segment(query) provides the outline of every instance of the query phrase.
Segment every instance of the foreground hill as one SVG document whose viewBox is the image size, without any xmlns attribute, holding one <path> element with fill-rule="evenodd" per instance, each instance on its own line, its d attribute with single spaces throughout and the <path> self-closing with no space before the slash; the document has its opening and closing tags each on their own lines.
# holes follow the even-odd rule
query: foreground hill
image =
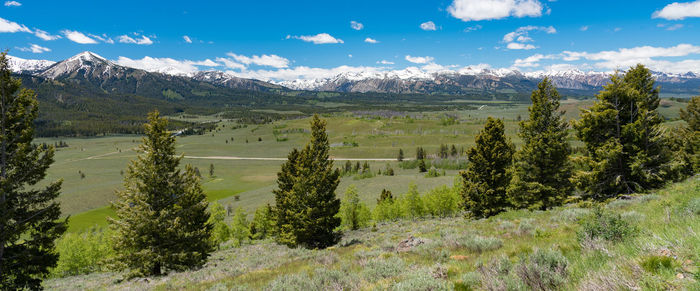
<svg viewBox="0 0 700 291">
<path fill-rule="evenodd" d="M 545 212 L 509 211 L 488 219 L 472 220 L 456 217 L 401 221 L 379 224 L 374 227 L 348 232 L 337 246 L 324 250 L 291 249 L 267 241 L 250 244 L 237 248 L 227 245 L 213 255 L 206 266 L 199 270 L 172 274 L 165 277 L 123 280 L 123 274 L 101 273 L 47 280 L 44 287 L 56 290 L 118 290 L 122 289 L 141 290 L 362 290 L 374 289 L 419 290 L 481 289 L 498 290 L 560 289 L 569 290 L 663 290 L 697 290 L 700 282 L 700 178 L 696 177 L 648 194 L 633 195 L 612 201 L 597 212 L 589 203 L 577 203 Z"/>
</svg>

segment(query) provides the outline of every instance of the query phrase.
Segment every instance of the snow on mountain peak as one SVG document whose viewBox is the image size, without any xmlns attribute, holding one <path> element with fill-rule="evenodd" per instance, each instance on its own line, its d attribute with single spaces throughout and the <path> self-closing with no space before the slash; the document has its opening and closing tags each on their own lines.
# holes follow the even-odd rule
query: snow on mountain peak
<svg viewBox="0 0 700 291">
<path fill-rule="evenodd" d="M 17 73 L 27 73 L 32 74 L 43 70 L 56 63 L 54 61 L 45 60 L 25 59 L 8 55 L 8 63 L 11 71 Z"/>
</svg>

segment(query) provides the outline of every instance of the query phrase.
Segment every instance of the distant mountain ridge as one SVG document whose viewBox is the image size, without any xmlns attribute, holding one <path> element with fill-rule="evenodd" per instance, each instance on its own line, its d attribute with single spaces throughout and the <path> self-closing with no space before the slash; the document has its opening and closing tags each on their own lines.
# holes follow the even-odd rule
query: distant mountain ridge
<svg viewBox="0 0 700 291">
<path fill-rule="evenodd" d="M 270 92 L 298 90 L 303 91 L 325 91 L 355 93 L 375 93 L 465 95 L 483 93 L 529 93 L 542 78 L 549 77 L 558 88 L 585 95 L 590 95 L 599 90 L 609 81 L 610 73 L 598 72 L 586 72 L 578 70 L 523 72 L 517 70 L 468 67 L 455 71 L 448 70 L 429 72 L 413 67 L 400 70 L 364 72 L 344 72 L 329 78 L 307 79 L 300 79 L 288 81 L 265 81 L 238 77 L 230 73 L 219 71 L 201 71 L 187 74 L 179 73 L 168 68 L 155 68 L 148 71 L 119 65 L 94 53 L 86 51 L 60 62 L 55 62 L 44 60 L 29 60 L 10 56 L 10 68 L 16 72 L 50 79 L 71 78 L 78 78 L 104 84 L 119 80 L 135 79 L 132 85 L 137 87 L 139 78 L 153 78 L 171 80 L 175 78 L 209 83 L 226 88 Z M 690 72 L 683 74 L 672 74 L 660 72 L 653 72 L 664 93 L 700 94 L 700 75 Z"/>
</svg>

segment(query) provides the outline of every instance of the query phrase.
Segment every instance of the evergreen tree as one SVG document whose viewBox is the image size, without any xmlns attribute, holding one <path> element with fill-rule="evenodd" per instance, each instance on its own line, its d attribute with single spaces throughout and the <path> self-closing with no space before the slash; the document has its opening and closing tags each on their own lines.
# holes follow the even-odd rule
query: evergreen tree
<svg viewBox="0 0 700 291">
<path fill-rule="evenodd" d="M 113 246 L 117 254 L 115 262 L 118 269 L 130 269 L 130 276 L 145 276 L 158 275 L 171 270 L 178 271 L 203 266 L 213 248 L 210 238 L 212 225 L 207 222 L 210 216 L 207 211 L 208 203 L 202 191 L 199 179 L 191 166 L 187 165 L 184 172 L 178 169 L 182 156 L 175 156 L 175 138 L 166 131 L 167 121 L 156 111 L 148 115 L 149 122 L 145 127 L 146 135 L 140 148 L 141 155 L 130 163 L 124 183 L 124 190 L 117 192 L 118 201 L 111 203 L 116 212 L 117 218 L 108 218 L 111 227 L 114 231 Z"/>
<path fill-rule="evenodd" d="M 362 166 L 362 173 L 366 173 L 370 171 L 370 167 L 368 162 L 366 161 L 365 161 Z"/>
<path fill-rule="evenodd" d="M 663 120 L 656 110 L 659 104 L 658 89 L 654 87 L 654 81 L 650 71 L 641 65 L 630 69 L 624 76 L 613 76 L 610 82 L 597 96 L 597 101 L 590 109 L 582 111 L 580 120 L 574 122 L 574 127 L 577 131 L 577 137 L 586 144 L 585 156 L 577 160 L 584 166 L 584 170 L 577 172 L 574 178 L 577 185 L 586 192 L 586 196 L 599 200 L 610 198 L 618 195 L 660 187 L 672 172 L 670 165 L 670 153 L 666 149 L 669 145 L 667 140 L 662 134 L 660 127 Z"/>
<path fill-rule="evenodd" d="M 419 172 L 422 173 L 427 172 L 427 167 L 424 159 L 421 159 L 419 162 L 418 169 L 419 167 Z"/>
<path fill-rule="evenodd" d="M 214 176 L 214 172 L 215 168 L 213 164 L 214 163 L 210 164 L 209 171 L 209 176 L 212 177 Z"/>
<path fill-rule="evenodd" d="M 700 172 L 700 96 L 696 96 L 691 99 L 688 104 L 686 109 L 680 109 L 680 117 L 686 122 L 686 126 L 682 130 L 677 131 L 677 135 L 674 141 L 674 149 L 676 152 L 676 160 L 680 162 L 681 174 L 684 176 L 689 176 L 694 174 Z"/>
<path fill-rule="evenodd" d="M 329 144 L 327 135 L 325 131 L 326 123 L 315 114 L 311 123 L 312 132 L 310 142 L 300 151 L 293 150 L 278 175 L 278 187 L 275 191 L 276 202 L 277 224 L 279 233 L 278 240 L 289 246 L 303 246 L 309 248 L 324 248 L 334 244 L 339 240 L 340 234 L 334 231 L 342 223 L 336 215 L 340 207 L 340 200 L 336 198 L 335 191 L 339 182 L 339 170 L 333 170 L 333 161 L 329 159 Z"/>
<path fill-rule="evenodd" d="M 450 152 L 450 156 L 454 157 L 458 156 L 458 152 L 456 146 L 453 144 L 451 147 Z"/>
<path fill-rule="evenodd" d="M 347 160 L 344 167 L 344 171 L 347 175 L 347 173 L 351 173 L 352 169 L 352 163 L 348 160 Z"/>
<path fill-rule="evenodd" d="M 471 217 L 488 217 L 502 212 L 508 205 L 506 195 L 506 189 L 511 179 L 509 169 L 512 163 L 512 158 L 514 151 L 514 146 L 505 136 L 503 120 L 488 117 L 485 127 L 475 138 L 475 146 L 467 151 L 469 163 L 466 170 L 461 172 L 463 185 L 461 193 L 463 200 L 463 205 Z"/>
<path fill-rule="evenodd" d="M 385 201 L 393 201 L 394 199 L 391 191 L 384 189 L 383 189 L 380 195 L 379 199 L 377 199 L 377 204 L 379 204 Z"/>
<path fill-rule="evenodd" d="M 399 149 L 398 158 L 397 156 L 397 161 L 402 162 L 404 159 L 404 154 L 402 149 Z"/>
<path fill-rule="evenodd" d="M 353 169 L 354 174 L 355 173 L 358 173 L 360 170 L 361 166 L 359 161 L 357 161 Z"/>
<path fill-rule="evenodd" d="M 416 152 L 416 160 L 421 160 L 425 159 L 425 150 L 421 147 L 417 147 Z"/>
<path fill-rule="evenodd" d="M 0 56 L 0 239 L 0 290 L 41 289 L 41 281 L 57 263 L 58 255 L 55 251 L 55 240 L 65 232 L 67 220 L 60 220 L 60 206 L 55 200 L 60 195 L 61 181 L 53 182 L 43 188 L 36 185 L 45 178 L 47 170 L 54 160 L 54 148 L 49 146 L 40 146 L 32 144 L 34 133 L 34 123 L 38 113 L 38 104 L 36 95 L 33 91 L 22 88 L 21 80 L 12 78 L 6 53 L 2 52 Z"/>
<path fill-rule="evenodd" d="M 569 159 L 571 149 L 567 139 L 567 123 L 563 117 L 564 111 L 559 111 L 560 97 L 555 87 L 549 79 L 545 78 L 531 96 L 532 104 L 529 108 L 529 119 L 521 122 L 519 135 L 523 141 L 524 145 L 514 156 L 514 169 L 511 184 L 506 191 L 510 202 L 514 207 L 545 210 L 562 204 L 573 188 L 570 180 L 572 168 Z"/>
</svg>

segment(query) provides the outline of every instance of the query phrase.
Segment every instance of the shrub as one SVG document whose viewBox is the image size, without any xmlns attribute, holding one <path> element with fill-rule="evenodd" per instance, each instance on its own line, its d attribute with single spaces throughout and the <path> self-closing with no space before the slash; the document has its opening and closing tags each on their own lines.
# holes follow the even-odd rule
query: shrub
<svg viewBox="0 0 700 291">
<path fill-rule="evenodd" d="M 98 230 L 90 230 L 82 233 L 67 233 L 60 239 L 56 243 L 56 251 L 59 255 L 59 259 L 57 265 L 51 272 L 53 276 L 60 277 L 77 275 L 106 270 L 106 260 L 113 256 L 113 250 L 109 241 L 110 234 L 106 231 Z"/>
<path fill-rule="evenodd" d="M 600 207 L 596 207 L 592 213 L 580 221 L 581 229 L 578 233 L 579 242 L 589 239 L 594 239 L 599 238 L 608 241 L 619 242 L 637 234 L 637 228 L 631 225 L 619 215 L 614 214 Z"/>
<path fill-rule="evenodd" d="M 234 241 L 234 246 L 240 246 L 244 242 L 248 240 L 250 236 L 250 234 L 246 212 L 242 209 L 238 208 L 232 220 L 231 228 L 231 237 Z"/>
<path fill-rule="evenodd" d="M 532 223 L 533 221 L 533 219 L 522 219 L 519 223 L 517 231 L 518 234 L 530 234 L 534 229 L 534 227 Z"/>
<path fill-rule="evenodd" d="M 487 251 L 495 250 L 501 248 L 503 244 L 502 240 L 494 237 L 484 237 L 476 235 L 467 235 L 451 240 L 453 247 L 465 248 L 472 252 L 479 253 Z"/>
<path fill-rule="evenodd" d="M 662 273 L 666 271 L 673 271 L 676 264 L 673 258 L 667 256 L 651 255 L 653 256 L 648 256 L 641 261 L 640 265 L 645 271 L 657 274 Z"/>
<path fill-rule="evenodd" d="M 566 222 L 575 222 L 582 218 L 583 217 L 590 214 L 590 210 L 583 208 L 568 208 L 561 210 L 558 214 L 552 217 L 553 221 L 554 220 Z"/>
<path fill-rule="evenodd" d="M 690 201 L 687 208 L 689 212 L 696 215 L 700 215 L 700 198 L 696 198 Z"/>
<path fill-rule="evenodd" d="M 528 286 L 534 290 L 551 290 L 558 289 L 566 282 L 568 261 L 560 252 L 551 250 L 537 250 L 524 261 L 516 267 L 516 272 L 519 278 Z"/>
<path fill-rule="evenodd" d="M 429 214 L 435 217 L 445 217 L 455 215 L 459 210 L 460 198 L 458 192 L 454 189 L 443 185 L 439 187 L 435 188 L 430 191 L 423 197 L 426 210 Z"/>
<path fill-rule="evenodd" d="M 365 204 L 361 202 L 355 186 L 353 185 L 347 188 L 344 199 L 341 202 L 340 210 L 338 214 L 341 219 L 341 227 L 352 230 L 356 230 L 362 227 L 368 226 L 371 216 L 369 209 Z"/>
<path fill-rule="evenodd" d="M 425 207 L 422 198 L 419 193 L 416 185 L 412 183 L 409 187 L 408 191 L 401 200 L 403 207 L 403 212 L 410 218 L 419 218 L 424 216 L 425 211 Z"/>
<path fill-rule="evenodd" d="M 271 282 L 264 290 L 288 290 L 292 291 L 301 290 L 352 290 L 359 289 L 359 284 L 360 280 L 356 276 L 345 271 L 331 270 L 324 268 L 315 269 L 313 276 L 310 276 L 304 272 L 297 274 L 292 274 L 280 276 Z"/>
<path fill-rule="evenodd" d="M 231 234 L 230 227 L 225 223 L 225 219 L 227 215 L 225 208 L 218 202 L 215 202 L 211 204 L 209 212 L 210 212 L 210 216 L 207 222 L 213 226 L 211 238 L 215 245 L 219 246 L 218 245 L 229 240 Z"/>
<path fill-rule="evenodd" d="M 371 282 L 377 281 L 383 279 L 398 276 L 405 268 L 404 261 L 397 257 L 393 256 L 387 259 L 379 258 L 374 258 L 369 260 L 363 267 L 362 276 L 367 280 Z"/>
<path fill-rule="evenodd" d="M 412 270 L 404 276 L 403 280 L 393 285 L 391 289 L 396 290 L 408 291 L 413 290 L 451 290 L 455 288 L 452 283 L 442 278 L 435 278 L 431 269 L 427 268 L 421 268 Z"/>
<path fill-rule="evenodd" d="M 379 201 L 374 210 L 373 216 L 376 221 L 393 221 L 404 217 L 401 205 L 401 201 L 398 199 L 387 199 L 385 200 Z"/>
<path fill-rule="evenodd" d="M 441 173 L 434 167 L 430 167 L 430 168 L 426 174 L 425 175 L 426 178 L 437 177 L 441 176 Z"/>
</svg>

